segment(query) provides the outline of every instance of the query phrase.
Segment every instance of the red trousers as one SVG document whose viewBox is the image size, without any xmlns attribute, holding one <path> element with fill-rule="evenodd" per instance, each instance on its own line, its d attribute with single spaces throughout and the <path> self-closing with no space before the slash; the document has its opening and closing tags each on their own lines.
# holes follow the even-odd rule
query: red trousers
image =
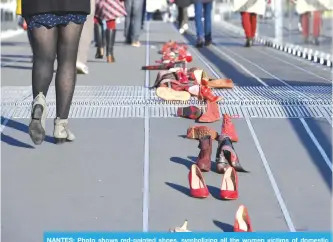
<svg viewBox="0 0 333 242">
<path fill-rule="evenodd" d="M 108 29 L 112 29 L 112 30 L 116 29 L 116 20 L 110 20 L 106 22 L 107 28 Z M 97 24 L 101 24 L 101 20 L 96 17 L 94 17 L 94 23 Z"/>
<path fill-rule="evenodd" d="M 254 38 L 255 36 L 257 24 L 257 15 L 254 13 L 245 12 L 241 12 L 242 25 L 245 33 L 246 38 Z"/>
<path fill-rule="evenodd" d="M 321 12 L 317 11 L 312 12 L 313 23 L 312 21 L 313 27 L 313 37 L 319 37 L 320 32 L 321 18 Z M 308 12 L 301 15 L 301 22 L 303 31 L 303 35 L 304 37 L 308 37 L 310 33 L 310 22 L 311 14 L 312 13 Z"/>
</svg>

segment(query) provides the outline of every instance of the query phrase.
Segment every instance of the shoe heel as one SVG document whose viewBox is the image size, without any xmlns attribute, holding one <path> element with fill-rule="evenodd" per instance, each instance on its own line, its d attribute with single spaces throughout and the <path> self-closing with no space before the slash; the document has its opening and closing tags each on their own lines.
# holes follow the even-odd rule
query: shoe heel
<svg viewBox="0 0 333 242">
<path fill-rule="evenodd" d="M 39 145 L 44 141 L 45 137 L 45 131 L 42 125 L 42 117 L 44 109 L 42 105 L 38 104 L 36 104 L 35 106 L 34 104 L 31 120 L 29 127 L 29 134 L 31 138 L 35 145 Z"/>
<path fill-rule="evenodd" d="M 55 138 L 55 144 L 62 144 L 66 142 L 68 140 L 65 138 Z"/>
</svg>

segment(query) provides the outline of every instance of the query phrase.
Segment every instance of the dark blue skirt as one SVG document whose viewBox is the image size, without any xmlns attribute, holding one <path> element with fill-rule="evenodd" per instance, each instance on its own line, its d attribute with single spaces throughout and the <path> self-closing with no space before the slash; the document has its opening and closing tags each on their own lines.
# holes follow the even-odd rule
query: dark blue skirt
<svg viewBox="0 0 333 242">
<path fill-rule="evenodd" d="M 60 25 L 67 25 L 71 22 L 78 24 L 83 24 L 86 20 L 87 16 L 86 15 L 74 14 L 56 15 L 58 14 L 45 13 L 47 14 L 40 14 L 31 16 L 27 18 L 26 19 L 27 24 L 29 29 L 38 28 L 42 26 L 43 26 L 47 28 L 51 28 Z"/>
</svg>

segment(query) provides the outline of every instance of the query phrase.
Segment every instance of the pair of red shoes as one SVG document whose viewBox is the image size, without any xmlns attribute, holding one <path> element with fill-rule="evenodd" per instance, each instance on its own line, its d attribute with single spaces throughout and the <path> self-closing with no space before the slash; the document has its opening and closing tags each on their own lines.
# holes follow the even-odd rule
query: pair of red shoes
<svg viewBox="0 0 333 242">
<path fill-rule="evenodd" d="M 238 178 L 237 173 L 233 167 L 229 167 L 225 172 L 223 176 L 221 185 L 220 190 L 220 196 L 222 200 L 234 200 L 238 199 Z M 205 198 L 209 196 L 209 191 L 204 179 L 202 172 L 196 164 L 193 164 L 189 172 L 188 179 L 189 179 L 190 193 L 191 196 L 197 198 Z"/>
</svg>

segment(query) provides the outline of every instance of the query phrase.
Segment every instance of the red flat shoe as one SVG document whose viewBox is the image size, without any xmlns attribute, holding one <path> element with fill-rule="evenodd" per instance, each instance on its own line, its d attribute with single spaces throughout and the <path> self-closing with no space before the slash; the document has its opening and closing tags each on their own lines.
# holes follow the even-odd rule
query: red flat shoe
<svg viewBox="0 0 333 242">
<path fill-rule="evenodd" d="M 202 173 L 197 165 L 193 164 L 190 169 L 188 177 L 189 181 L 190 191 L 190 195 L 195 198 L 205 198 L 209 196 L 209 192 L 203 177 Z"/>
<path fill-rule="evenodd" d="M 253 232 L 252 226 L 250 220 L 250 219 L 247 208 L 243 205 L 240 205 L 236 213 L 234 227 L 234 232 Z"/>
<path fill-rule="evenodd" d="M 238 177 L 236 172 L 234 168 L 232 167 L 228 167 L 225 172 L 223 177 L 220 191 L 220 195 L 223 200 L 234 200 L 238 199 Z"/>
</svg>

